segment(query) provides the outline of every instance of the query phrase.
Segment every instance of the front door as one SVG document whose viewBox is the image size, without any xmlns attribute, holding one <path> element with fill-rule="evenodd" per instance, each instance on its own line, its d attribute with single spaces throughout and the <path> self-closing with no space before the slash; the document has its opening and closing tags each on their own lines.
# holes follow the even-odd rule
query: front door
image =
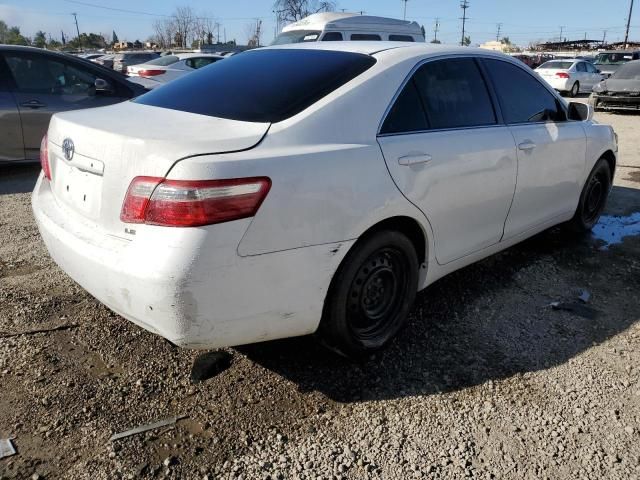
<svg viewBox="0 0 640 480">
<path fill-rule="evenodd" d="M 20 117 L 15 98 L 7 86 L 9 85 L 8 78 L 9 74 L 6 69 L 0 57 L 0 162 L 13 161 L 24 159 L 24 148 L 21 123 Z"/>
<path fill-rule="evenodd" d="M 581 189 L 580 180 L 585 166 L 586 146 L 586 136 L 581 122 L 568 121 L 565 112 L 556 96 L 534 76 L 523 68 L 502 60 L 484 59 L 483 62 L 495 87 L 505 122 L 509 125 L 517 147 L 518 165 L 517 188 L 505 227 L 505 240 L 527 230 L 572 214 L 576 209 Z"/>
<path fill-rule="evenodd" d="M 504 223 L 514 194 L 517 169 L 516 151 L 512 134 L 507 126 L 499 125 L 486 84 L 475 59 L 456 57 L 430 61 L 420 67 L 404 87 L 384 122 L 378 140 L 393 179 L 404 195 L 424 213 L 431 225 L 435 239 L 435 253 L 438 263 L 445 264 L 499 242 L 503 234 Z"/>
<path fill-rule="evenodd" d="M 7 52 L 4 56 L 13 84 L 13 92 L 21 116 L 25 155 L 27 159 L 38 159 L 40 143 L 48 128 L 51 115 L 57 112 L 108 105 L 124 99 L 111 95 L 96 94 L 95 83 L 97 76 L 92 70 L 50 55 L 43 55 L 31 53 Z"/>
</svg>

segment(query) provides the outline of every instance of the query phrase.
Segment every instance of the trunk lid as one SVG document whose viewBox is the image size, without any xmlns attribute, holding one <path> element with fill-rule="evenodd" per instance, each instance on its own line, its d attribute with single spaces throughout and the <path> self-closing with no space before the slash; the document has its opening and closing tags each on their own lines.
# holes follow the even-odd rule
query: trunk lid
<svg viewBox="0 0 640 480">
<path fill-rule="evenodd" d="M 110 234 L 126 238 L 125 228 L 132 226 L 119 221 L 120 212 L 130 181 L 137 176 L 164 177 L 177 160 L 194 155 L 222 153 L 249 149 L 257 145 L 268 131 L 269 123 L 241 122 L 128 102 L 124 102 L 113 106 L 62 113 L 53 115 L 48 133 L 49 147 L 49 160 L 52 172 L 52 190 L 57 201 L 76 214 L 85 222 Z"/>
</svg>

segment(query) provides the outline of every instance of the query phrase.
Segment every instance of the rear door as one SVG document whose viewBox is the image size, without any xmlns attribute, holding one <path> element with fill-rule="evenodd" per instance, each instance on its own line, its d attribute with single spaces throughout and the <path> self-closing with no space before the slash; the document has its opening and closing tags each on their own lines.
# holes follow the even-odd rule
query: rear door
<svg viewBox="0 0 640 480">
<path fill-rule="evenodd" d="M 24 159 L 24 147 L 21 122 L 16 100 L 9 88 L 9 73 L 7 68 L 1 55 L 0 56 L 0 162 L 20 160 Z"/>
<path fill-rule="evenodd" d="M 602 75 L 598 71 L 594 65 L 588 62 L 584 62 L 589 76 L 589 91 L 597 84 L 602 80 Z"/>
<path fill-rule="evenodd" d="M 13 93 L 17 103 L 22 123 L 25 155 L 27 159 L 38 159 L 41 139 L 46 132 L 51 115 L 57 112 L 108 105 L 122 101 L 126 98 L 122 89 L 113 84 L 113 93 L 95 91 L 95 81 L 99 76 L 99 71 L 57 56 L 27 52 L 7 52 L 5 58 L 13 86 Z"/>
<path fill-rule="evenodd" d="M 435 252 L 438 263 L 444 264 L 499 242 L 503 234 L 504 223 L 514 194 L 517 169 L 516 153 L 513 137 L 508 127 L 501 124 L 477 62 L 471 58 L 456 57 L 428 61 L 419 67 L 401 91 L 383 123 L 378 140 L 392 177 L 406 198 L 423 211 L 430 223 L 435 235 Z"/>
<path fill-rule="evenodd" d="M 518 65 L 506 61 L 494 59 L 482 59 L 494 86 L 500 103 L 503 116 L 515 139 L 518 159 L 518 171 L 516 191 L 505 227 L 505 239 L 563 217 L 575 211 L 581 188 L 579 181 L 585 168 L 586 136 L 581 122 L 568 121 L 564 109 L 555 95 L 531 73 Z"/>
</svg>

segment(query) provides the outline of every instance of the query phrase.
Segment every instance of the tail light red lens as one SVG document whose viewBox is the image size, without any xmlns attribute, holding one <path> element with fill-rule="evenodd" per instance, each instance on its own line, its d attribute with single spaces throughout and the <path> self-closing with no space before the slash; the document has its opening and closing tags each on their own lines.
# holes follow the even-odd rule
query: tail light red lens
<svg viewBox="0 0 640 480">
<path fill-rule="evenodd" d="M 564 72 L 557 72 L 555 75 L 560 78 L 566 79 L 570 78 L 569 74 Z"/>
<path fill-rule="evenodd" d="M 193 227 L 220 223 L 254 216 L 270 190 L 271 182 L 268 177 L 257 177 L 236 179 L 195 181 L 171 180 L 155 177 L 136 177 L 130 185 L 123 205 L 120 218 L 123 222 L 178 227 Z"/>
<path fill-rule="evenodd" d="M 41 142 L 40 149 L 40 154 L 39 154 L 41 166 L 45 176 L 49 181 L 52 178 L 48 155 L 48 138 L 46 133 Z"/>
<path fill-rule="evenodd" d="M 166 73 L 166 71 L 164 70 L 138 70 L 138 75 L 142 77 L 147 77 L 159 75 Z"/>
</svg>

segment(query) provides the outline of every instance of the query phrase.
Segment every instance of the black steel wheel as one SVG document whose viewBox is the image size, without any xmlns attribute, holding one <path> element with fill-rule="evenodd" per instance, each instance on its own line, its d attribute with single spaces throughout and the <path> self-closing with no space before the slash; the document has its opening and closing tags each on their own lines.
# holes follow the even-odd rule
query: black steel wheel
<svg viewBox="0 0 640 480">
<path fill-rule="evenodd" d="M 393 231 L 382 231 L 359 241 L 345 258 L 333 280 L 325 304 L 324 313 L 319 332 L 325 344 L 347 357 L 358 358 L 383 347 L 403 326 L 416 295 L 418 278 L 418 260 L 414 246 L 408 238 L 401 233 Z"/>
<path fill-rule="evenodd" d="M 573 218 L 570 222 L 570 225 L 573 230 L 579 232 L 586 232 L 591 230 L 598 221 L 605 207 L 612 183 L 612 174 L 608 162 L 602 157 L 596 164 L 590 174 L 586 182 L 582 191 L 577 209 Z"/>
</svg>

